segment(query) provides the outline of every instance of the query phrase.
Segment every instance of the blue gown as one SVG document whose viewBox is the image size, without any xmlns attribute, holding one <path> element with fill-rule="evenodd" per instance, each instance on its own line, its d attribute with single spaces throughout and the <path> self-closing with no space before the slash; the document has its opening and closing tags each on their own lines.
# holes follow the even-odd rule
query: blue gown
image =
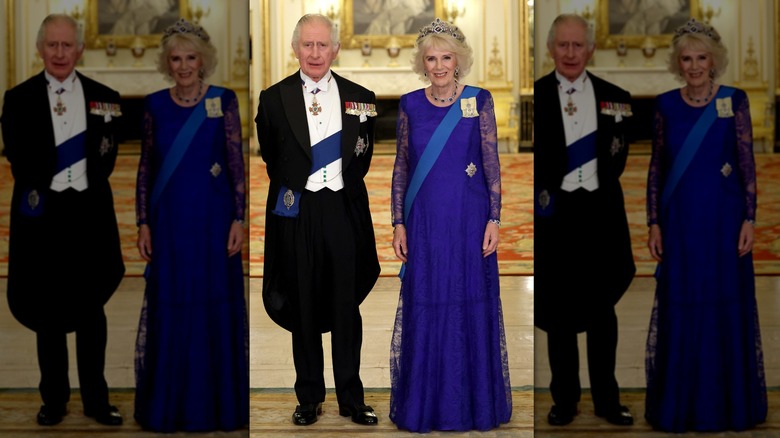
<svg viewBox="0 0 780 438">
<path fill-rule="evenodd" d="M 147 96 L 145 104 L 144 135 L 137 187 L 137 222 L 151 226 L 152 258 L 145 275 L 147 281 L 136 347 L 136 381 L 135 418 L 142 427 L 160 432 L 234 430 L 248 425 L 248 331 L 241 255 L 227 256 L 228 234 L 233 220 L 244 218 L 245 198 L 245 182 L 237 99 L 233 91 L 212 86 L 211 91 L 223 91 L 219 101 L 205 99 L 192 108 L 181 107 L 173 101 L 167 89 Z M 151 199 L 153 188 L 160 178 L 163 159 L 169 154 L 173 141 L 193 111 L 206 112 L 204 104 L 217 102 L 211 116 L 204 119 L 155 204 Z"/>
<path fill-rule="evenodd" d="M 756 200 L 756 182 L 748 98 L 742 90 L 721 86 L 715 99 L 706 107 L 691 107 L 683 100 L 679 89 L 660 95 L 656 101 L 655 135 L 648 181 L 648 223 L 660 225 L 664 253 L 656 271 L 657 285 L 647 344 L 646 366 L 647 388 L 645 417 L 654 428 L 670 432 L 744 430 L 763 422 L 767 413 L 766 388 L 755 292 L 752 253 L 739 258 L 737 248 L 740 230 L 744 220 L 755 220 Z M 679 159 L 683 143 L 702 113 L 719 102 L 724 108 L 709 128 L 696 128 L 697 133 L 707 129 L 703 140 L 675 187 L 669 176 L 675 159 Z"/>
<path fill-rule="evenodd" d="M 462 117 L 417 194 L 405 225 L 408 245 L 408 260 L 402 283 L 391 348 L 391 385 L 390 418 L 399 428 L 417 432 L 436 430 L 488 430 L 510 420 L 512 405 L 504 329 L 503 325 L 496 254 L 482 258 L 482 242 L 488 219 L 499 219 L 501 194 L 495 120 L 492 97 L 488 91 L 480 90 L 476 98 L 479 117 Z M 398 150 L 393 177 L 393 223 L 403 223 L 403 205 L 409 180 L 431 135 L 449 109 L 437 107 L 428 102 L 423 89 L 401 96 L 398 129 Z"/>
</svg>

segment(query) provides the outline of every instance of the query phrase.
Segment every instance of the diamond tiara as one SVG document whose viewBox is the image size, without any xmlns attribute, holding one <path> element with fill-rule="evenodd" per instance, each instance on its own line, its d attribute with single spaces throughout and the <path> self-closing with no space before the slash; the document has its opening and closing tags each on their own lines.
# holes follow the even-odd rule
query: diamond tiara
<svg viewBox="0 0 780 438">
<path fill-rule="evenodd" d="M 716 42 L 720 42 L 721 37 L 715 29 L 711 26 L 697 21 L 692 17 L 689 21 L 675 30 L 675 40 L 685 34 L 703 34 Z"/>
<path fill-rule="evenodd" d="M 420 29 L 419 34 L 416 41 L 419 42 L 423 38 L 428 35 L 436 33 L 437 34 L 448 34 L 462 43 L 465 43 L 465 36 L 459 31 L 458 27 L 452 26 L 448 23 L 437 18 L 431 24 Z"/>
<path fill-rule="evenodd" d="M 208 34 L 201 26 L 193 24 L 181 18 L 172 25 L 165 29 L 162 39 L 164 41 L 174 34 L 178 33 L 180 34 L 191 33 L 195 35 L 205 42 L 209 42 L 210 38 Z"/>
</svg>

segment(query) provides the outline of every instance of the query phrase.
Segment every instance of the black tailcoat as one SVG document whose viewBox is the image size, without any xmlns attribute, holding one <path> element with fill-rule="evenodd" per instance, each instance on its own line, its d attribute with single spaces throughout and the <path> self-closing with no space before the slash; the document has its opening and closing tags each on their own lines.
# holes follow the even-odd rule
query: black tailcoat
<svg viewBox="0 0 780 438">
<path fill-rule="evenodd" d="M 281 247 L 293 243 L 282 241 L 280 234 L 280 221 L 292 220 L 274 215 L 272 211 L 282 186 L 302 193 L 311 172 L 312 160 L 311 145 L 300 73 L 297 72 L 261 92 L 256 120 L 261 156 L 266 163 L 270 184 L 267 202 L 264 257 L 263 292 L 264 306 L 271 319 L 286 330 L 291 330 L 298 311 L 291 309 L 290 300 L 299 293 L 293 280 L 295 268 L 293 261 L 283 260 Z M 359 116 L 345 113 L 345 102 L 375 103 L 375 94 L 363 87 L 332 73 L 337 84 L 341 102 L 340 107 L 342 116 L 341 149 L 344 189 L 348 202 L 348 209 L 356 242 L 357 259 L 356 302 L 361 303 L 373 287 L 380 271 L 367 190 L 363 179 L 368 172 L 374 148 L 374 117 L 369 117 L 361 123 Z M 321 332 L 329 331 L 331 326 L 327 309 L 322 309 L 318 325 Z M 366 148 L 358 148 L 358 138 L 365 140 Z"/>
<path fill-rule="evenodd" d="M 119 285 L 125 270 L 121 252 L 118 228 L 109 178 L 115 165 L 118 143 L 115 134 L 118 122 L 116 116 L 108 120 L 102 115 L 90 113 L 91 105 L 98 103 L 119 105 L 120 98 L 117 92 L 78 73 L 84 95 L 86 119 L 86 149 L 88 190 L 75 193 L 69 188 L 66 195 L 53 192 L 49 188 L 56 170 L 57 155 L 46 81 L 43 72 L 5 92 L 1 123 L 6 155 L 10 163 L 14 181 L 10 226 L 8 288 L 9 306 L 14 316 L 31 330 L 52 329 L 71 331 L 82 311 L 104 305 Z"/>
<path fill-rule="evenodd" d="M 626 164 L 633 117 L 623 116 L 621 121 L 614 115 L 604 113 L 612 104 L 631 104 L 631 97 L 628 92 L 589 73 L 587 73 L 595 94 L 597 117 L 597 164 L 599 188 L 590 194 L 585 194 L 588 200 L 587 208 L 575 208 L 567 201 L 572 198 L 560 189 L 567 167 L 567 149 L 557 82 L 554 72 L 536 81 L 534 87 L 535 137 L 534 146 L 534 230 L 535 325 L 544 330 L 565 329 L 586 330 L 589 323 L 588 317 L 596 306 L 614 306 L 629 286 L 635 271 L 622 188 L 619 179 Z"/>
</svg>

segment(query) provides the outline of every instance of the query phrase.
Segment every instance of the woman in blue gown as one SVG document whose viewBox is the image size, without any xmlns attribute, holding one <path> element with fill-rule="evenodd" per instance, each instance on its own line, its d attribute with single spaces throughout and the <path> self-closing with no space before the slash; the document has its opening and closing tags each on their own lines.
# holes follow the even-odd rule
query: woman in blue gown
<svg viewBox="0 0 780 438">
<path fill-rule="evenodd" d="M 656 100 L 653 149 L 648 178 L 647 204 L 649 231 L 648 247 L 657 261 L 655 303 L 652 311 L 646 352 L 646 419 L 654 428 L 670 432 L 744 430 L 763 422 L 767 413 L 767 401 L 754 281 L 752 254 L 756 201 L 756 179 L 748 98 L 744 91 L 714 82 L 727 65 L 726 51 L 717 32 L 710 26 L 692 20 L 675 31 L 669 69 L 685 81 L 685 86 L 659 95 Z"/>
<path fill-rule="evenodd" d="M 146 96 L 142 148 L 137 181 L 138 248 L 147 265 L 145 293 L 136 346 L 136 381 L 135 418 L 143 428 L 160 432 L 234 430 L 244 428 L 248 423 L 248 334 L 241 251 L 245 205 L 245 183 L 240 121 L 237 98 L 233 91 L 204 83 L 203 79 L 213 72 L 216 64 L 215 50 L 205 30 L 181 19 L 166 31 L 162 39 L 159 70 L 174 80 L 175 86 Z"/>
<path fill-rule="evenodd" d="M 493 98 L 487 90 L 460 85 L 457 80 L 466 75 L 472 63 L 471 51 L 459 29 L 438 20 L 422 29 L 417 41 L 414 66 L 416 72 L 431 82 L 430 87 L 401 96 L 397 132 L 398 144 L 392 184 L 393 243 L 396 254 L 405 263 L 391 349 L 391 385 L 390 418 L 399 428 L 417 432 L 436 430 L 488 430 L 510 420 L 512 405 L 505 337 L 502 318 L 496 250 L 501 206 L 501 186 Z"/>
</svg>

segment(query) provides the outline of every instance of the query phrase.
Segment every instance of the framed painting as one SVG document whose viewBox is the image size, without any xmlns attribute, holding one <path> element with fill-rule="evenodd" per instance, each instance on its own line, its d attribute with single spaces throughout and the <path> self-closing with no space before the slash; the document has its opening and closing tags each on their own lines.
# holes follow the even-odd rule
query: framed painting
<svg viewBox="0 0 780 438">
<path fill-rule="evenodd" d="M 87 0 L 86 18 L 85 41 L 87 48 L 104 48 L 108 40 L 113 40 L 116 47 L 130 47 L 136 37 L 140 38 L 145 47 L 158 47 L 164 29 L 177 21 L 180 17 L 189 18 L 189 0 Z"/>
<path fill-rule="evenodd" d="M 401 47 L 413 47 L 420 29 L 434 21 L 436 17 L 443 18 L 444 7 L 443 0 L 342 0 L 341 11 L 341 27 L 340 34 L 342 47 L 347 49 L 360 48 L 366 42 L 375 48 L 383 48 L 387 46 L 391 38 L 395 38 Z"/>
<path fill-rule="evenodd" d="M 597 48 L 607 49 L 616 47 L 621 39 L 625 42 L 626 47 L 640 47 L 648 37 L 656 47 L 669 47 L 675 29 L 692 18 L 700 19 L 699 0 L 597 0 L 597 13 L 596 34 Z"/>
</svg>

